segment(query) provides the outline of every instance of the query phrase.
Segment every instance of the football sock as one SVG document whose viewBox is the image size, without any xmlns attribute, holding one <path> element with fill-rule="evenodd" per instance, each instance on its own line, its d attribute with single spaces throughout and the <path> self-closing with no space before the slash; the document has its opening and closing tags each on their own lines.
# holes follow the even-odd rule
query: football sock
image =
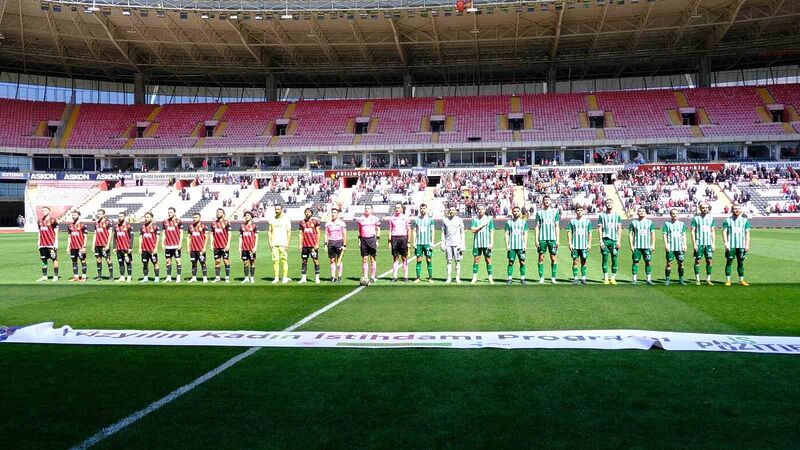
<svg viewBox="0 0 800 450">
<path fill-rule="evenodd" d="M 679 279 L 682 280 L 684 279 L 685 271 L 686 270 L 682 267 L 679 267 L 678 270 Z"/>
<path fill-rule="evenodd" d="M 557 263 L 553 263 L 551 266 L 551 276 L 552 278 L 556 278 L 557 274 L 557 269 L 558 265 Z"/>
<path fill-rule="evenodd" d="M 372 278 L 376 278 L 377 274 L 377 261 L 373 260 L 372 262 L 371 269 L 371 274 Z"/>
<path fill-rule="evenodd" d="M 196 264 L 192 264 L 191 273 L 193 278 L 196 277 L 197 272 L 197 268 Z"/>
<path fill-rule="evenodd" d="M 649 264 L 645 264 L 645 272 L 648 276 L 649 275 L 652 273 L 652 266 Z"/>
<path fill-rule="evenodd" d="M 669 280 L 670 279 L 671 269 L 665 268 L 665 272 L 664 270 L 665 276 L 665 280 Z"/>
<path fill-rule="evenodd" d="M 78 274 L 78 266 L 77 262 L 75 263 L 73 263 L 72 266 L 74 276 L 77 276 Z"/>
<path fill-rule="evenodd" d="M 607 275 L 608 273 L 608 267 L 609 269 L 608 263 L 609 255 L 607 254 L 602 254 L 602 260 L 601 264 L 603 273 Z"/>
<path fill-rule="evenodd" d="M 612 274 L 616 274 L 618 270 L 618 255 L 613 255 L 611 256 L 612 266 L 611 268 Z"/>
<path fill-rule="evenodd" d="M 168 263 L 167 268 L 167 276 L 170 277 L 171 277 L 172 273 L 172 264 L 170 263 Z"/>
<path fill-rule="evenodd" d="M 112 278 L 113 280 L 114 276 L 113 264 L 108 264 L 109 272 L 111 280 Z"/>
<path fill-rule="evenodd" d="M 254 279 L 255 277 L 255 272 L 256 270 L 254 265 L 251 265 L 250 268 L 250 275 L 251 279 Z"/>
<path fill-rule="evenodd" d="M 743 278 L 744 276 L 745 271 L 744 268 L 744 261 L 739 261 L 737 264 L 737 272 L 740 278 Z"/>
<path fill-rule="evenodd" d="M 218 278 L 220 275 L 220 268 L 221 267 L 217 266 L 215 268 L 215 276 Z"/>
<path fill-rule="evenodd" d="M 48 274 L 47 275 L 48 270 L 48 266 L 46 265 L 42 265 L 41 269 L 42 273 L 42 276 L 46 277 Z"/>
<path fill-rule="evenodd" d="M 447 278 L 450 279 L 452 274 L 452 263 L 448 262 L 447 265 Z"/>
<path fill-rule="evenodd" d="M 398 261 L 394 261 L 393 264 L 393 278 L 397 278 L 397 274 L 399 267 L 399 263 Z"/>
<path fill-rule="evenodd" d="M 231 267 L 230 264 L 226 264 L 228 265 L 225 265 L 225 271 L 226 277 L 230 277 L 230 271 Z"/>
<path fill-rule="evenodd" d="M 489 276 L 493 275 L 493 266 L 490 262 L 488 265 L 487 263 L 487 272 Z"/>
<path fill-rule="evenodd" d="M 428 277 L 431 278 L 432 278 L 433 272 L 433 266 L 431 261 L 427 261 L 427 267 Z"/>
<path fill-rule="evenodd" d="M 54 276 L 59 276 L 59 267 L 54 267 L 53 272 L 54 270 Z"/>
<path fill-rule="evenodd" d="M 699 261 L 694 264 L 694 272 L 697 277 L 698 280 L 699 278 L 700 270 L 700 266 Z"/>
<path fill-rule="evenodd" d="M 160 276 L 160 269 L 156 267 L 154 270 L 155 278 L 159 278 Z"/>
<path fill-rule="evenodd" d="M 422 265 L 421 261 L 417 261 L 415 267 L 416 273 L 416 277 L 419 278 L 420 278 L 421 274 Z"/>
<path fill-rule="evenodd" d="M 301 264 L 301 273 L 302 275 L 306 275 L 307 271 L 307 267 L 308 263 L 307 260 L 303 260 Z"/>
<path fill-rule="evenodd" d="M 538 274 L 540 278 L 543 278 L 544 276 L 544 266 L 543 262 L 539 262 L 538 265 Z"/>
<path fill-rule="evenodd" d="M 178 276 L 180 276 L 182 271 L 182 264 L 177 264 L 176 271 Z"/>
<path fill-rule="evenodd" d="M 320 265 L 318 262 L 314 264 L 314 269 L 315 275 L 319 275 L 320 273 Z"/>
<path fill-rule="evenodd" d="M 147 264 L 143 264 L 142 272 L 144 277 L 147 277 L 149 272 L 149 268 Z"/>
<path fill-rule="evenodd" d="M 102 264 L 101 262 L 96 264 L 97 271 L 97 275 L 98 277 L 102 277 Z"/>
<path fill-rule="evenodd" d="M 127 274 L 128 276 L 132 276 L 132 261 L 129 261 L 127 264 Z"/>
<path fill-rule="evenodd" d="M 341 277 L 342 277 L 343 273 L 343 261 L 339 261 L 338 266 L 338 276 Z"/>
<path fill-rule="evenodd" d="M 368 270 L 369 264 L 365 262 L 366 263 L 362 263 L 362 268 L 363 278 L 367 278 L 368 276 Z"/>
<path fill-rule="evenodd" d="M 336 278 L 336 263 L 330 263 L 330 268 L 331 278 Z"/>
<path fill-rule="evenodd" d="M 725 273 L 726 277 L 729 277 L 731 275 L 732 269 L 732 259 L 726 259 L 725 269 Z"/>
<path fill-rule="evenodd" d="M 87 275 L 87 266 L 86 262 L 82 262 L 81 265 L 82 276 L 83 275 Z"/>
<path fill-rule="evenodd" d="M 477 263 L 473 263 L 472 270 L 473 275 L 477 275 L 479 267 L 479 264 Z"/>
<path fill-rule="evenodd" d="M 407 259 L 402 262 L 403 268 L 404 278 L 408 278 L 409 264 Z"/>
<path fill-rule="evenodd" d="M 507 267 L 507 272 L 508 278 L 512 278 L 513 272 L 513 265 L 510 263 Z"/>
<path fill-rule="evenodd" d="M 636 264 L 632 266 L 632 273 L 634 276 L 638 274 L 638 264 L 637 266 Z"/>
<path fill-rule="evenodd" d="M 206 264 L 202 264 L 201 267 L 201 269 L 203 277 L 207 277 L 207 266 Z"/>
<path fill-rule="evenodd" d="M 573 277 L 576 278 L 578 277 L 578 267 L 574 265 L 573 264 L 572 269 Z"/>
<path fill-rule="evenodd" d="M 584 278 L 586 277 L 587 273 L 587 267 L 584 265 L 580 267 L 581 276 Z"/>
<path fill-rule="evenodd" d="M 706 267 L 706 273 L 709 277 L 712 273 L 712 264 L 707 264 Z"/>
<path fill-rule="evenodd" d="M 527 270 L 527 266 L 525 264 L 521 264 L 520 269 L 521 278 L 525 278 Z"/>
</svg>

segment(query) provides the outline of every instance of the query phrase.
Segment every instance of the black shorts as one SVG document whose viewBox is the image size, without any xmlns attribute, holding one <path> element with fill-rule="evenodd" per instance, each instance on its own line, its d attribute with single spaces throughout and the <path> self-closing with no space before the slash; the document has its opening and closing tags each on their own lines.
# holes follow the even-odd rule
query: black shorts
<svg viewBox="0 0 800 450">
<path fill-rule="evenodd" d="M 190 260 L 192 263 L 196 262 L 205 263 L 206 259 L 206 255 L 205 252 L 197 251 L 190 251 Z"/>
<path fill-rule="evenodd" d="M 165 249 L 165 257 L 169 259 L 169 258 L 173 258 L 180 259 L 181 257 L 181 251 L 180 247 L 175 249 Z"/>
<path fill-rule="evenodd" d="M 312 247 L 302 247 L 301 252 L 301 258 L 303 261 L 307 261 L 309 257 L 313 260 L 317 260 L 319 259 L 318 250 Z"/>
<path fill-rule="evenodd" d="M 40 247 L 39 250 L 40 255 L 40 259 L 45 263 L 48 259 L 50 260 L 57 261 L 57 249 L 49 247 Z"/>
<path fill-rule="evenodd" d="M 141 254 L 141 260 L 143 263 L 152 262 L 153 264 L 157 264 L 158 262 L 158 257 L 156 252 L 152 252 L 144 251 Z"/>
<path fill-rule="evenodd" d="M 230 253 L 228 250 L 222 249 L 214 249 L 214 258 L 217 259 L 221 259 L 228 260 L 230 257 Z"/>
<path fill-rule="evenodd" d="M 103 246 L 95 246 L 94 249 L 94 255 L 98 258 L 108 258 L 109 254 L 109 252 L 107 248 Z"/>
<path fill-rule="evenodd" d="M 393 257 L 395 258 L 399 256 L 406 257 L 408 256 L 408 236 L 391 236 L 391 252 Z"/>
<path fill-rule="evenodd" d="M 339 258 L 341 256 L 344 246 L 343 241 L 339 240 L 337 241 L 329 241 L 327 248 L 328 258 L 331 259 Z"/>
<path fill-rule="evenodd" d="M 360 253 L 362 257 L 370 256 L 374 258 L 377 254 L 377 238 L 373 236 L 368 238 L 360 238 Z"/>
<path fill-rule="evenodd" d="M 241 259 L 244 261 L 255 261 L 256 259 L 256 251 L 244 250 L 241 253 Z"/>
<path fill-rule="evenodd" d="M 131 255 L 131 251 L 129 250 L 118 250 L 116 251 L 117 259 L 120 263 L 124 262 L 129 263 L 132 261 Z"/>
<path fill-rule="evenodd" d="M 86 253 L 81 251 L 81 249 L 71 249 L 69 250 L 71 261 L 75 262 L 79 260 L 81 261 L 85 261 L 86 259 Z"/>
</svg>

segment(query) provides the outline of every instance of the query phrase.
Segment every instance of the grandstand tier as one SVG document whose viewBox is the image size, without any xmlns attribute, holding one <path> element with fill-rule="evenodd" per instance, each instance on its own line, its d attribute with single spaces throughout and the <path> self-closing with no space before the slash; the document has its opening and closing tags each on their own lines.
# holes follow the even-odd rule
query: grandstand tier
<svg viewBox="0 0 800 450">
<path fill-rule="evenodd" d="M 229 148 L 398 145 L 493 143 L 558 141 L 562 142 L 646 139 L 650 140 L 701 137 L 744 139 L 754 136 L 782 136 L 800 134 L 800 84 L 763 87 L 750 86 L 694 89 L 524 95 L 520 97 L 498 95 L 466 97 L 353 100 L 326 100 L 287 102 L 170 104 L 162 107 L 147 105 L 79 105 L 64 119 L 66 105 L 61 103 L 0 100 L 0 146 L 37 148 L 57 144 L 48 137 L 47 123 L 63 129 L 64 137 L 59 144 L 68 148 L 101 150 L 128 148 L 136 150 L 202 147 L 220 149 Z M 779 107 L 782 115 L 773 114 Z"/>
</svg>

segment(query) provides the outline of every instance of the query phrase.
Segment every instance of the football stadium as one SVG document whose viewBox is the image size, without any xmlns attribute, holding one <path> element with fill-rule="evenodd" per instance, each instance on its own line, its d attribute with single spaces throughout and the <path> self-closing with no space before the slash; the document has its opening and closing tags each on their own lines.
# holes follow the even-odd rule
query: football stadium
<svg viewBox="0 0 800 450">
<path fill-rule="evenodd" d="M 0 440 L 7 448 L 743 448 L 796 449 L 800 443 L 800 94 L 800 0 L 339 0 L 198 0 L 0 0 Z"/>
</svg>

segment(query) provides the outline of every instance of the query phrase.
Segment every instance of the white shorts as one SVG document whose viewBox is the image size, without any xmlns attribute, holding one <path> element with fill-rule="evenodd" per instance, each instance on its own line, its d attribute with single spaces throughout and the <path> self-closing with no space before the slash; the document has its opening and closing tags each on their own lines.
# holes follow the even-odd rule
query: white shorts
<svg viewBox="0 0 800 450">
<path fill-rule="evenodd" d="M 447 261 L 461 261 L 463 253 L 460 248 L 461 247 L 455 246 L 445 246 L 445 250 Z"/>
</svg>

